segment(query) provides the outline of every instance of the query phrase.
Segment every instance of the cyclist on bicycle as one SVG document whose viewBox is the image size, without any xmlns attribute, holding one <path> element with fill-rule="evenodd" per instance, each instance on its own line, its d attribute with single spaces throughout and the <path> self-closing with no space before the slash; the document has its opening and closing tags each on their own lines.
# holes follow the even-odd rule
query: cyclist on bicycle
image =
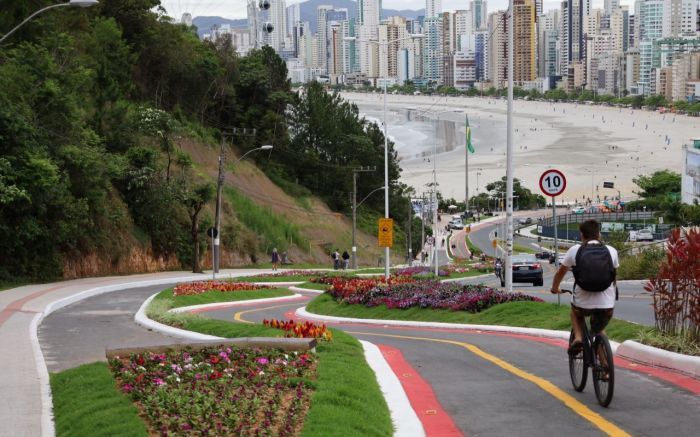
<svg viewBox="0 0 700 437">
<path fill-rule="evenodd" d="M 578 244 L 569 249 L 554 277 L 550 293 L 557 294 L 561 293 L 560 285 L 568 271 L 574 270 L 575 282 L 571 307 L 571 319 L 575 337 L 568 351 L 570 355 L 575 355 L 582 349 L 583 325 L 587 316 L 591 316 L 591 329 L 594 334 L 602 333 L 612 317 L 616 298 L 615 274 L 619 264 L 618 253 L 613 247 L 604 245 L 601 241 L 600 234 L 600 223 L 595 220 L 587 220 L 579 226 L 582 244 Z"/>
</svg>

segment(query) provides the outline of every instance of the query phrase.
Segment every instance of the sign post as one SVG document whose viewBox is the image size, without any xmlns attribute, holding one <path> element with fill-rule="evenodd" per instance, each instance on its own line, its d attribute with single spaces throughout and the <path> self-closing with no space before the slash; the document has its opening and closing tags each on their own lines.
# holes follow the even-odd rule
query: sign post
<svg viewBox="0 0 700 437">
<path fill-rule="evenodd" d="M 389 218 L 380 218 L 378 222 L 378 246 L 386 248 L 391 248 L 393 245 L 393 219 Z"/>
<path fill-rule="evenodd" d="M 546 195 L 552 197 L 552 203 L 554 235 L 554 245 L 555 269 L 559 269 L 558 242 L 558 226 L 556 218 L 556 196 L 557 196 L 563 193 L 566 187 L 566 179 L 563 173 L 558 170 L 553 169 L 549 169 L 542 174 L 540 178 L 539 183 L 542 192 Z M 558 305 L 560 305 L 560 293 L 557 296 Z"/>
</svg>

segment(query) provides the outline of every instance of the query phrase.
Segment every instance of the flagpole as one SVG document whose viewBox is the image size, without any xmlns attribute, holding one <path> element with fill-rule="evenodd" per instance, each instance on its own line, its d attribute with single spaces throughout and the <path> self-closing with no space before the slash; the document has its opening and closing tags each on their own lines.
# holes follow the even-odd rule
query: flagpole
<svg viewBox="0 0 700 437">
<path fill-rule="evenodd" d="M 465 149 L 465 215 L 469 210 L 469 178 L 468 174 L 469 164 L 469 149 L 470 137 L 468 115 L 469 114 L 465 114 L 466 123 L 465 136 L 466 134 Z M 465 216 L 465 223 L 467 219 Z"/>
</svg>

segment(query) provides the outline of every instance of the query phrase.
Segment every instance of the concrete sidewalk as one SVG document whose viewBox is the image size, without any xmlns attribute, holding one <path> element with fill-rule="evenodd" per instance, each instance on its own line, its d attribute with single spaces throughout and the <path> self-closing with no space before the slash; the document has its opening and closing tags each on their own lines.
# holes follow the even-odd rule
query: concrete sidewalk
<svg viewBox="0 0 700 437">
<path fill-rule="evenodd" d="M 51 436 L 55 434 L 53 424 L 48 374 L 37 338 L 37 328 L 43 318 L 53 311 L 82 299 L 118 289 L 151 285 L 167 285 L 182 281 L 211 279 L 211 273 L 197 275 L 187 272 L 167 272 L 149 274 L 82 279 L 46 284 L 24 286 L 0 292 L 0 349 L 3 353 L 2 367 L 0 373 L 0 398 L 6 401 L 0 409 L 0 436 Z M 247 269 L 222 271 L 217 278 L 267 273 L 271 271 Z"/>
</svg>

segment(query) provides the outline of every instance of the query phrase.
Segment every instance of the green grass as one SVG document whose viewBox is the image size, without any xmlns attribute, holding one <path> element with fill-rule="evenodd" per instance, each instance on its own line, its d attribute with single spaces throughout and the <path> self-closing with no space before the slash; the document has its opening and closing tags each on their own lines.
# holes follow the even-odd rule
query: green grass
<svg viewBox="0 0 700 437">
<path fill-rule="evenodd" d="M 114 379 L 106 363 L 92 363 L 50 375 L 54 414 L 57 436 L 147 436 L 146 426 L 139 416 L 139 412 L 132 402 L 116 388 Z"/>
<path fill-rule="evenodd" d="M 211 291 L 193 296 L 180 296 L 173 298 L 173 290 L 171 288 L 160 292 L 155 299 L 172 299 L 171 308 L 176 308 L 197 305 L 224 302 L 229 302 L 260 299 L 287 296 L 292 296 L 294 293 L 284 288 L 264 290 L 256 290 L 228 292 Z"/>
<path fill-rule="evenodd" d="M 17 281 L 11 280 L 13 281 L 0 281 L 0 291 L 3 291 L 18 287 L 29 284 L 31 282 L 23 281 Z"/>
<path fill-rule="evenodd" d="M 515 253 L 522 253 L 533 254 L 539 252 L 534 249 L 520 244 L 515 243 L 513 249 Z"/>
<path fill-rule="evenodd" d="M 469 251 L 475 256 L 479 256 L 484 252 L 474 244 L 468 236 L 466 240 Z"/>
<path fill-rule="evenodd" d="M 308 240 L 302 237 L 301 233 L 298 227 L 290 222 L 282 215 L 274 213 L 271 209 L 262 206 L 243 195 L 233 188 L 227 187 L 225 191 L 226 196 L 233 206 L 234 212 L 243 225 L 262 237 L 261 249 L 269 250 L 269 246 L 275 246 L 281 251 L 287 250 L 290 243 L 308 251 L 310 247 Z"/>
<path fill-rule="evenodd" d="M 301 288 L 311 289 L 316 290 L 323 290 L 325 291 L 328 287 L 328 285 L 311 282 L 306 282 L 298 286 Z"/>
<path fill-rule="evenodd" d="M 327 264 L 309 263 L 295 263 L 291 264 L 281 265 L 281 268 L 286 269 L 300 270 L 319 269 L 332 269 L 333 267 L 331 261 Z M 251 264 L 245 265 L 240 268 L 261 269 L 271 269 L 272 267 L 271 262 L 260 262 L 256 264 Z"/>
<path fill-rule="evenodd" d="M 402 309 L 388 309 L 385 305 L 369 308 L 359 305 L 338 304 L 328 293 L 317 297 L 307 305 L 307 310 L 312 313 L 342 317 L 418 321 L 512 326 L 559 330 L 570 330 L 569 307 L 549 303 L 533 302 L 513 302 L 494 306 L 480 313 L 474 314 L 462 311 L 440 310 L 416 308 Z M 647 331 L 651 329 L 646 327 L 617 319 L 613 319 L 605 330 L 611 339 L 619 341 L 638 338 L 641 330 Z"/>
</svg>

